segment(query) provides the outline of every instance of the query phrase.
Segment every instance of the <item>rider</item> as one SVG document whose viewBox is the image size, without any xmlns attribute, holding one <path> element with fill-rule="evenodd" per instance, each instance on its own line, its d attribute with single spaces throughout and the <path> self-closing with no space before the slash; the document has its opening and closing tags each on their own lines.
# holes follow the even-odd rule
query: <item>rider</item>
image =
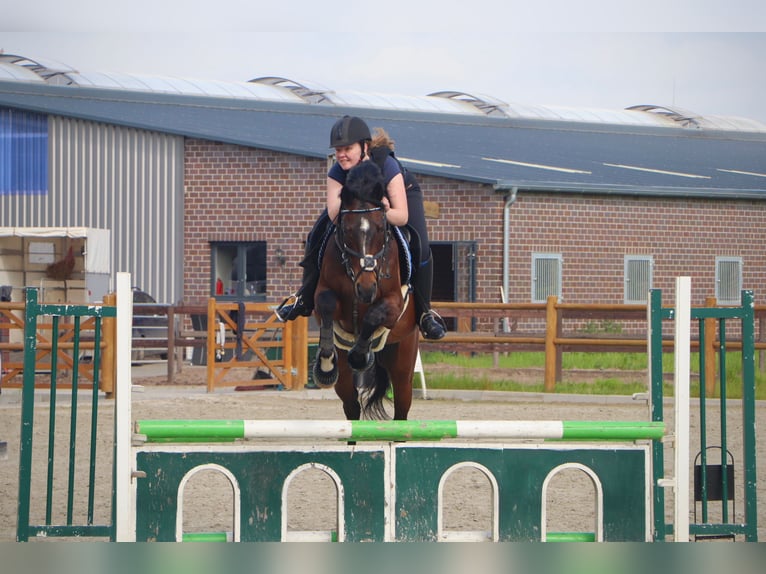
<svg viewBox="0 0 766 574">
<path fill-rule="evenodd" d="M 314 303 L 313 299 L 319 276 L 318 252 L 325 236 L 331 229 L 330 222 L 336 221 L 340 208 L 340 192 L 350 169 L 362 161 L 372 159 L 380 166 L 387 184 L 387 197 L 383 199 L 388 221 L 394 225 L 402 226 L 408 223 L 419 235 L 421 244 L 421 261 L 415 266 L 413 281 L 419 328 L 426 339 L 441 339 L 446 333 L 444 322 L 430 307 L 433 275 L 433 263 L 429 245 L 423 205 L 423 194 L 414 176 L 402 168 L 393 153 L 393 142 L 383 130 L 378 129 L 374 140 L 366 123 L 360 117 L 344 116 L 333 125 L 330 134 L 330 147 L 335 149 L 336 162 L 327 173 L 327 206 L 313 227 L 306 242 L 304 259 L 299 264 L 304 268 L 302 284 L 298 291 L 284 300 L 275 312 L 282 321 L 292 320 L 299 316 L 310 316 Z"/>
</svg>

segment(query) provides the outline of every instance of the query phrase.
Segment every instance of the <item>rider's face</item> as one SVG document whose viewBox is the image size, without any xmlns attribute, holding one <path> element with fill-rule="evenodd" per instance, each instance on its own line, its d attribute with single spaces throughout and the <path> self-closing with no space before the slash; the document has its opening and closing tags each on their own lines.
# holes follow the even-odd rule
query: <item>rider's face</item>
<svg viewBox="0 0 766 574">
<path fill-rule="evenodd" d="M 359 142 L 346 146 L 335 147 L 335 152 L 336 160 L 344 171 L 347 171 L 361 162 L 362 158 L 362 146 Z"/>
</svg>

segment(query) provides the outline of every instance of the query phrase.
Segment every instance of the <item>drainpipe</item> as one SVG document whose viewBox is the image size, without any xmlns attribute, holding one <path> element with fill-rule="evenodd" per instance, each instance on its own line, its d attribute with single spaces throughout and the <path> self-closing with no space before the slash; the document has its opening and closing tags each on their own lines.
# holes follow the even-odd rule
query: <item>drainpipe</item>
<svg viewBox="0 0 766 574">
<path fill-rule="evenodd" d="M 516 202 L 518 187 L 512 186 L 509 194 L 505 194 L 505 201 L 503 211 L 503 273 L 502 279 L 503 291 L 503 303 L 508 303 L 509 291 L 510 274 L 509 267 L 510 245 L 510 212 L 511 206 Z M 503 324 L 503 328 L 506 333 L 509 329 L 508 320 L 504 319 Z"/>
<path fill-rule="evenodd" d="M 503 212 L 503 277 L 504 303 L 508 303 L 509 283 L 509 279 L 510 233 L 510 208 L 516 202 L 518 188 L 515 186 L 511 188 L 511 193 L 505 196 L 505 202 Z"/>
</svg>

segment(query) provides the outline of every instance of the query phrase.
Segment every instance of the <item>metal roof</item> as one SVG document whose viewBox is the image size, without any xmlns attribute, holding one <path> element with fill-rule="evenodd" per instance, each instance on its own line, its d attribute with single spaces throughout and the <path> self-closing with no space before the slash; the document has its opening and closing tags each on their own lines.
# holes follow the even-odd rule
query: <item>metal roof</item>
<svg viewBox="0 0 766 574">
<path fill-rule="evenodd" d="M 366 109 L 390 109 L 455 114 L 483 115 L 546 120 L 631 125 L 651 125 L 680 128 L 699 128 L 730 131 L 766 132 L 766 124 L 751 119 L 727 116 L 704 116 L 676 108 L 657 105 L 636 105 L 620 110 L 533 105 L 505 102 L 491 96 L 451 90 L 441 91 L 422 96 L 351 91 L 336 91 L 317 84 L 274 76 L 255 78 L 247 82 L 231 82 L 111 72 L 81 72 L 53 60 L 0 53 L 0 66 L 7 65 L 33 74 L 48 83 L 57 84 L 192 95 L 258 99 L 272 101 L 301 101 L 305 103 L 356 107 Z M 30 80 L 30 75 L 14 75 L 12 70 L 0 69 L 0 79 Z"/>
<path fill-rule="evenodd" d="M 333 122 L 346 112 L 364 117 L 372 127 L 384 127 L 397 142 L 397 154 L 413 172 L 492 185 L 501 190 L 510 189 L 684 196 L 766 198 L 766 132 L 726 131 L 711 129 L 700 123 L 692 129 L 565 119 L 539 119 L 458 112 L 451 108 L 424 111 L 376 106 L 372 99 L 365 107 L 347 100 L 343 106 L 337 94 L 281 79 L 245 83 L 291 95 L 278 98 L 239 98 L 226 95 L 190 94 L 168 90 L 53 85 L 36 81 L 0 80 L 0 106 L 78 118 L 314 157 L 325 157 L 329 153 L 327 135 Z M 469 96 L 430 96 L 453 105 L 477 108 Z M 321 98 L 336 98 L 336 104 L 308 103 L 305 98 Z M 677 125 L 675 118 L 662 121 Z"/>
</svg>

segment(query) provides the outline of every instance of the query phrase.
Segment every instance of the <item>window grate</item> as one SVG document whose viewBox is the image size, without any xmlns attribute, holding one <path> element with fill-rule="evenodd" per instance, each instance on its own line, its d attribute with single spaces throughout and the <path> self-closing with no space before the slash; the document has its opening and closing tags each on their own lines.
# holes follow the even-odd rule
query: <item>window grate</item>
<svg viewBox="0 0 766 574">
<path fill-rule="evenodd" d="M 742 287 L 742 260 L 738 257 L 716 257 L 716 297 L 718 304 L 728 305 L 729 304 L 739 305 Z"/>
<path fill-rule="evenodd" d="M 537 303 L 546 303 L 548 296 L 556 296 L 561 300 L 561 277 L 562 259 L 560 255 L 554 254 L 533 254 L 532 267 L 532 302 Z"/>
<path fill-rule="evenodd" d="M 643 304 L 647 303 L 648 293 L 652 286 L 652 281 L 653 259 L 651 256 L 642 256 L 631 255 L 625 256 L 624 277 L 624 304 Z"/>
</svg>

